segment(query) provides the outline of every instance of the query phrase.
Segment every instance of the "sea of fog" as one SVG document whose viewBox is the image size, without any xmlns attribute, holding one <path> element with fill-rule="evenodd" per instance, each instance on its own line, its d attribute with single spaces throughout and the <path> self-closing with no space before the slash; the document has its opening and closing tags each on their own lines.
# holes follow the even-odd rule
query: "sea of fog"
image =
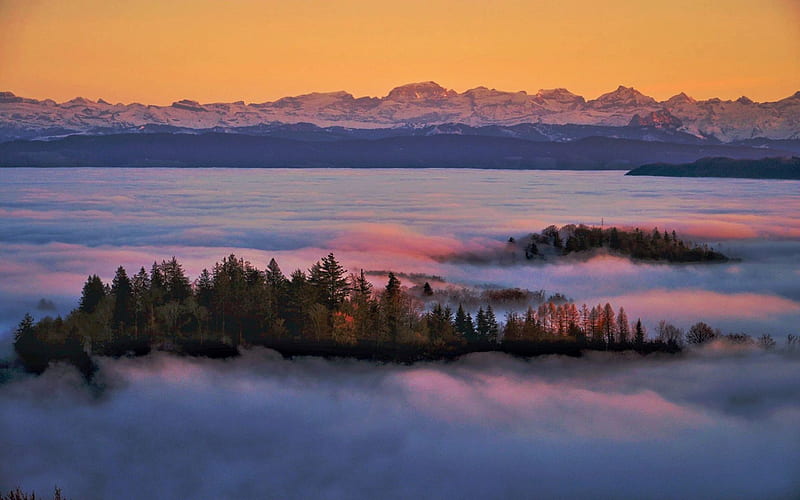
<svg viewBox="0 0 800 500">
<path fill-rule="evenodd" d="M 770 333 L 780 342 L 774 351 L 714 344 L 678 357 L 595 353 L 577 360 L 553 356 L 522 360 L 495 353 L 471 355 L 453 362 L 400 365 L 311 358 L 286 360 L 266 349 L 245 350 L 239 359 L 219 361 L 156 354 L 136 359 L 102 360 L 93 388 L 68 366 L 54 366 L 39 378 L 17 373 L 0 383 L 0 493 L 16 486 L 45 495 L 57 484 L 72 499 L 211 498 L 702 498 L 797 499 L 800 495 L 800 354 L 784 347 L 784 336 L 800 331 L 800 183 L 791 181 L 625 177 L 622 172 L 503 171 L 470 170 L 0 169 L 0 358 L 10 356 L 10 332 L 26 311 L 38 317 L 67 313 L 76 306 L 83 281 L 94 272 L 109 281 L 120 264 L 131 271 L 175 255 L 192 277 L 232 252 L 263 268 L 274 256 L 287 274 L 333 251 L 349 270 L 391 270 L 440 276 L 453 285 L 522 287 L 560 293 L 589 304 L 611 301 L 652 328 L 662 318 L 685 327 L 701 319 L 727 332 Z M 452 252 L 476 252 L 554 224 L 599 224 L 675 230 L 687 239 L 712 245 L 737 260 L 717 265 L 641 264 L 610 256 L 537 265 L 452 264 L 434 258 Z"/>
<path fill-rule="evenodd" d="M 641 317 L 650 328 L 663 318 L 685 327 L 701 319 L 721 329 L 785 337 L 800 325 L 800 183 L 795 181 L 626 177 L 621 171 L 601 172 L 458 170 L 243 169 L 1 169 L 0 176 L 0 334 L 4 339 L 26 311 L 38 316 L 64 314 L 76 306 L 82 284 L 94 272 L 109 281 L 120 264 L 130 272 L 175 255 L 192 277 L 232 252 L 263 268 L 275 256 L 286 274 L 297 268 L 306 268 L 331 250 L 351 270 L 390 270 L 440 275 L 453 284 L 511 286 L 561 293 L 577 301 L 592 304 L 609 302 L 626 307 L 629 317 Z M 739 261 L 715 265 L 638 264 L 608 256 L 562 265 L 507 266 L 447 264 L 433 258 L 451 252 L 477 251 L 555 224 L 571 223 L 616 225 L 673 230 L 691 240 L 710 244 Z"/>
<path fill-rule="evenodd" d="M 738 351 L 711 348 L 680 358 L 621 358 L 600 353 L 579 359 L 547 357 L 524 361 L 497 354 L 471 355 L 455 363 L 427 363 L 405 366 L 311 358 L 288 361 L 265 349 L 246 350 L 241 358 L 227 361 L 180 358 L 160 354 L 137 359 L 100 360 L 99 382 L 106 388 L 99 396 L 88 389 L 76 372 L 60 366 L 43 374 L 0 385 L 0 488 L 19 486 L 45 494 L 57 483 L 70 498 L 83 500 L 324 498 L 329 499 L 487 498 L 774 499 L 796 499 L 800 493 L 800 359 L 784 352 Z"/>
</svg>

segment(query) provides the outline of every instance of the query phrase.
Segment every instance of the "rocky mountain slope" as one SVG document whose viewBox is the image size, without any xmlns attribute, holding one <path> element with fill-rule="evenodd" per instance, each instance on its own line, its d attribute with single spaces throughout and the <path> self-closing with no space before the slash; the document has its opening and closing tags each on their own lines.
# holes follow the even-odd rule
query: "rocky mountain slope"
<svg viewBox="0 0 800 500">
<path fill-rule="evenodd" d="M 46 137 L 100 131 L 134 131 L 141 127 L 164 126 L 188 129 L 212 129 L 223 130 L 267 125 L 309 123 L 322 127 L 341 127 L 353 129 L 371 129 L 405 127 L 418 128 L 450 124 L 461 124 L 473 127 L 510 126 L 521 124 L 562 125 L 582 125 L 616 127 L 633 126 L 686 134 L 699 138 L 730 142 L 757 138 L 780 139 L 800 139 L 800 92 L 779 101 L 758 103 L 744 97 L 731 101 L 716 99 L 697 101 L 682 93 L 660 103 L 632 88 L 622 86 L 593 100 L 588 100 L 565 89 L 541 90 L 534 94 L 501 91 L 479 87 L 460 93 L 446 89 L 431 81 L 399 86 L 383 97 L 355 97 L 347 92 L 313 93 L 261 103 L 200 103 L 189 100 L 178 101 L 169 106 L 111 103 L 102 100 L 94 101 L 79 97 L 63 103 L 19 97 L 10 92 L 0 92 L 0 140 Z M 570 140 L 572 137 L 554 137 L 549 140 Z"/>
</svg>

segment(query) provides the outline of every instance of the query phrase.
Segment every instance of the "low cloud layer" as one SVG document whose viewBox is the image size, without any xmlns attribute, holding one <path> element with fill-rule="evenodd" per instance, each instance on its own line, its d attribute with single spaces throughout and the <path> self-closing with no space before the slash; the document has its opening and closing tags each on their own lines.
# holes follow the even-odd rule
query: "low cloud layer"
<svg viewBox="0 0 800 500">
<path fill-rule="evenodd" d="M 72 498 L 90 499 L 165 498 L 525 498 L 534 497 L 655 498 L 793 498 L 800 494 L 800 428 L 800 359 L 787 353 L 712 348 L 680 358 L 629 358 L 600 354 L 581 359 L 549 357 L 523 361 L 496 354 L 473 355 L 456 362 L 402 366 L 316 359 L 284 360 L 271 351 L 256 349 L 233 361 L 215 361 L 157 355 L 137 359 L 103 360 L 99 376 L 106 389 L 98 395 L 87 389 L 71 368 L 54 368 L 41 377 L 22 377 L 0 385 L 0 487 L 48 492 L 56 483 Z"/>
</svg>

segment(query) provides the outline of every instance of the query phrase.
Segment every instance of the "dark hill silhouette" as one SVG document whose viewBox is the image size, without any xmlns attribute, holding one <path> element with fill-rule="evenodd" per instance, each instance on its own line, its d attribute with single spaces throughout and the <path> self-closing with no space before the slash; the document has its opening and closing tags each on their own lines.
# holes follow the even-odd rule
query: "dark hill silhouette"
<svg viewBox="0 0 800 500">
<path fill-rule="evenodd" d="M 796 157 L 786 158 L 740 159 L 722 157 L 714 158 L 703 158 L 691 163 L 677 164 L 658 163 L 643 165 L 630 171 L 625 175 L 640 176 L 700 177 L 752 178 L 757 179 L 791 179 L 800 180 L 800 158 Z"/>
<path fill-rule="evenodd" d="M 372 140 L 302 141 L 277 137 L 216 133 L 196 135 L 152 133 L 148 134 L 123 134 L 99 136 L 73 136 L 51 141 L 16 141 L 0 144 L 0 166 L 63 167 L 257 167 L 450 168 L 557 169 L 628 169 L 637 165 L 659 162 L 684 163 L 711 156 L 757 159 L 764 156 L 765 149 L 742 146 L 681 144 L 598 137 L 590 137 L 568 142 L 538 142 L 514 138 L 490 136 L 444 135 L 390 137 Z M 769 149 L 771 154 L 790 154 Z"/>
</svg>

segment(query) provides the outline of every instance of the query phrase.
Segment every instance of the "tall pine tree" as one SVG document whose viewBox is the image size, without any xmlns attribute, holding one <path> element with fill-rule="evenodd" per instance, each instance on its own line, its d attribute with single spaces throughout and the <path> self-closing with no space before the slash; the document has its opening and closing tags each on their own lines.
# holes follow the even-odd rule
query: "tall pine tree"
<svg viewBox="0 0 800 500">
<path fill-rule="evenodd" d="M 120 333 L 124 332 L 125 328 L 132 325 L 135 321 L 135 301 L 132 284 L 125 270 L 121 265 L 117 270 L 111 286 L 111 292 L 114 298 L 114 305 L 112 315 L 112 328 L 117 329 Z"/>
</svg>

